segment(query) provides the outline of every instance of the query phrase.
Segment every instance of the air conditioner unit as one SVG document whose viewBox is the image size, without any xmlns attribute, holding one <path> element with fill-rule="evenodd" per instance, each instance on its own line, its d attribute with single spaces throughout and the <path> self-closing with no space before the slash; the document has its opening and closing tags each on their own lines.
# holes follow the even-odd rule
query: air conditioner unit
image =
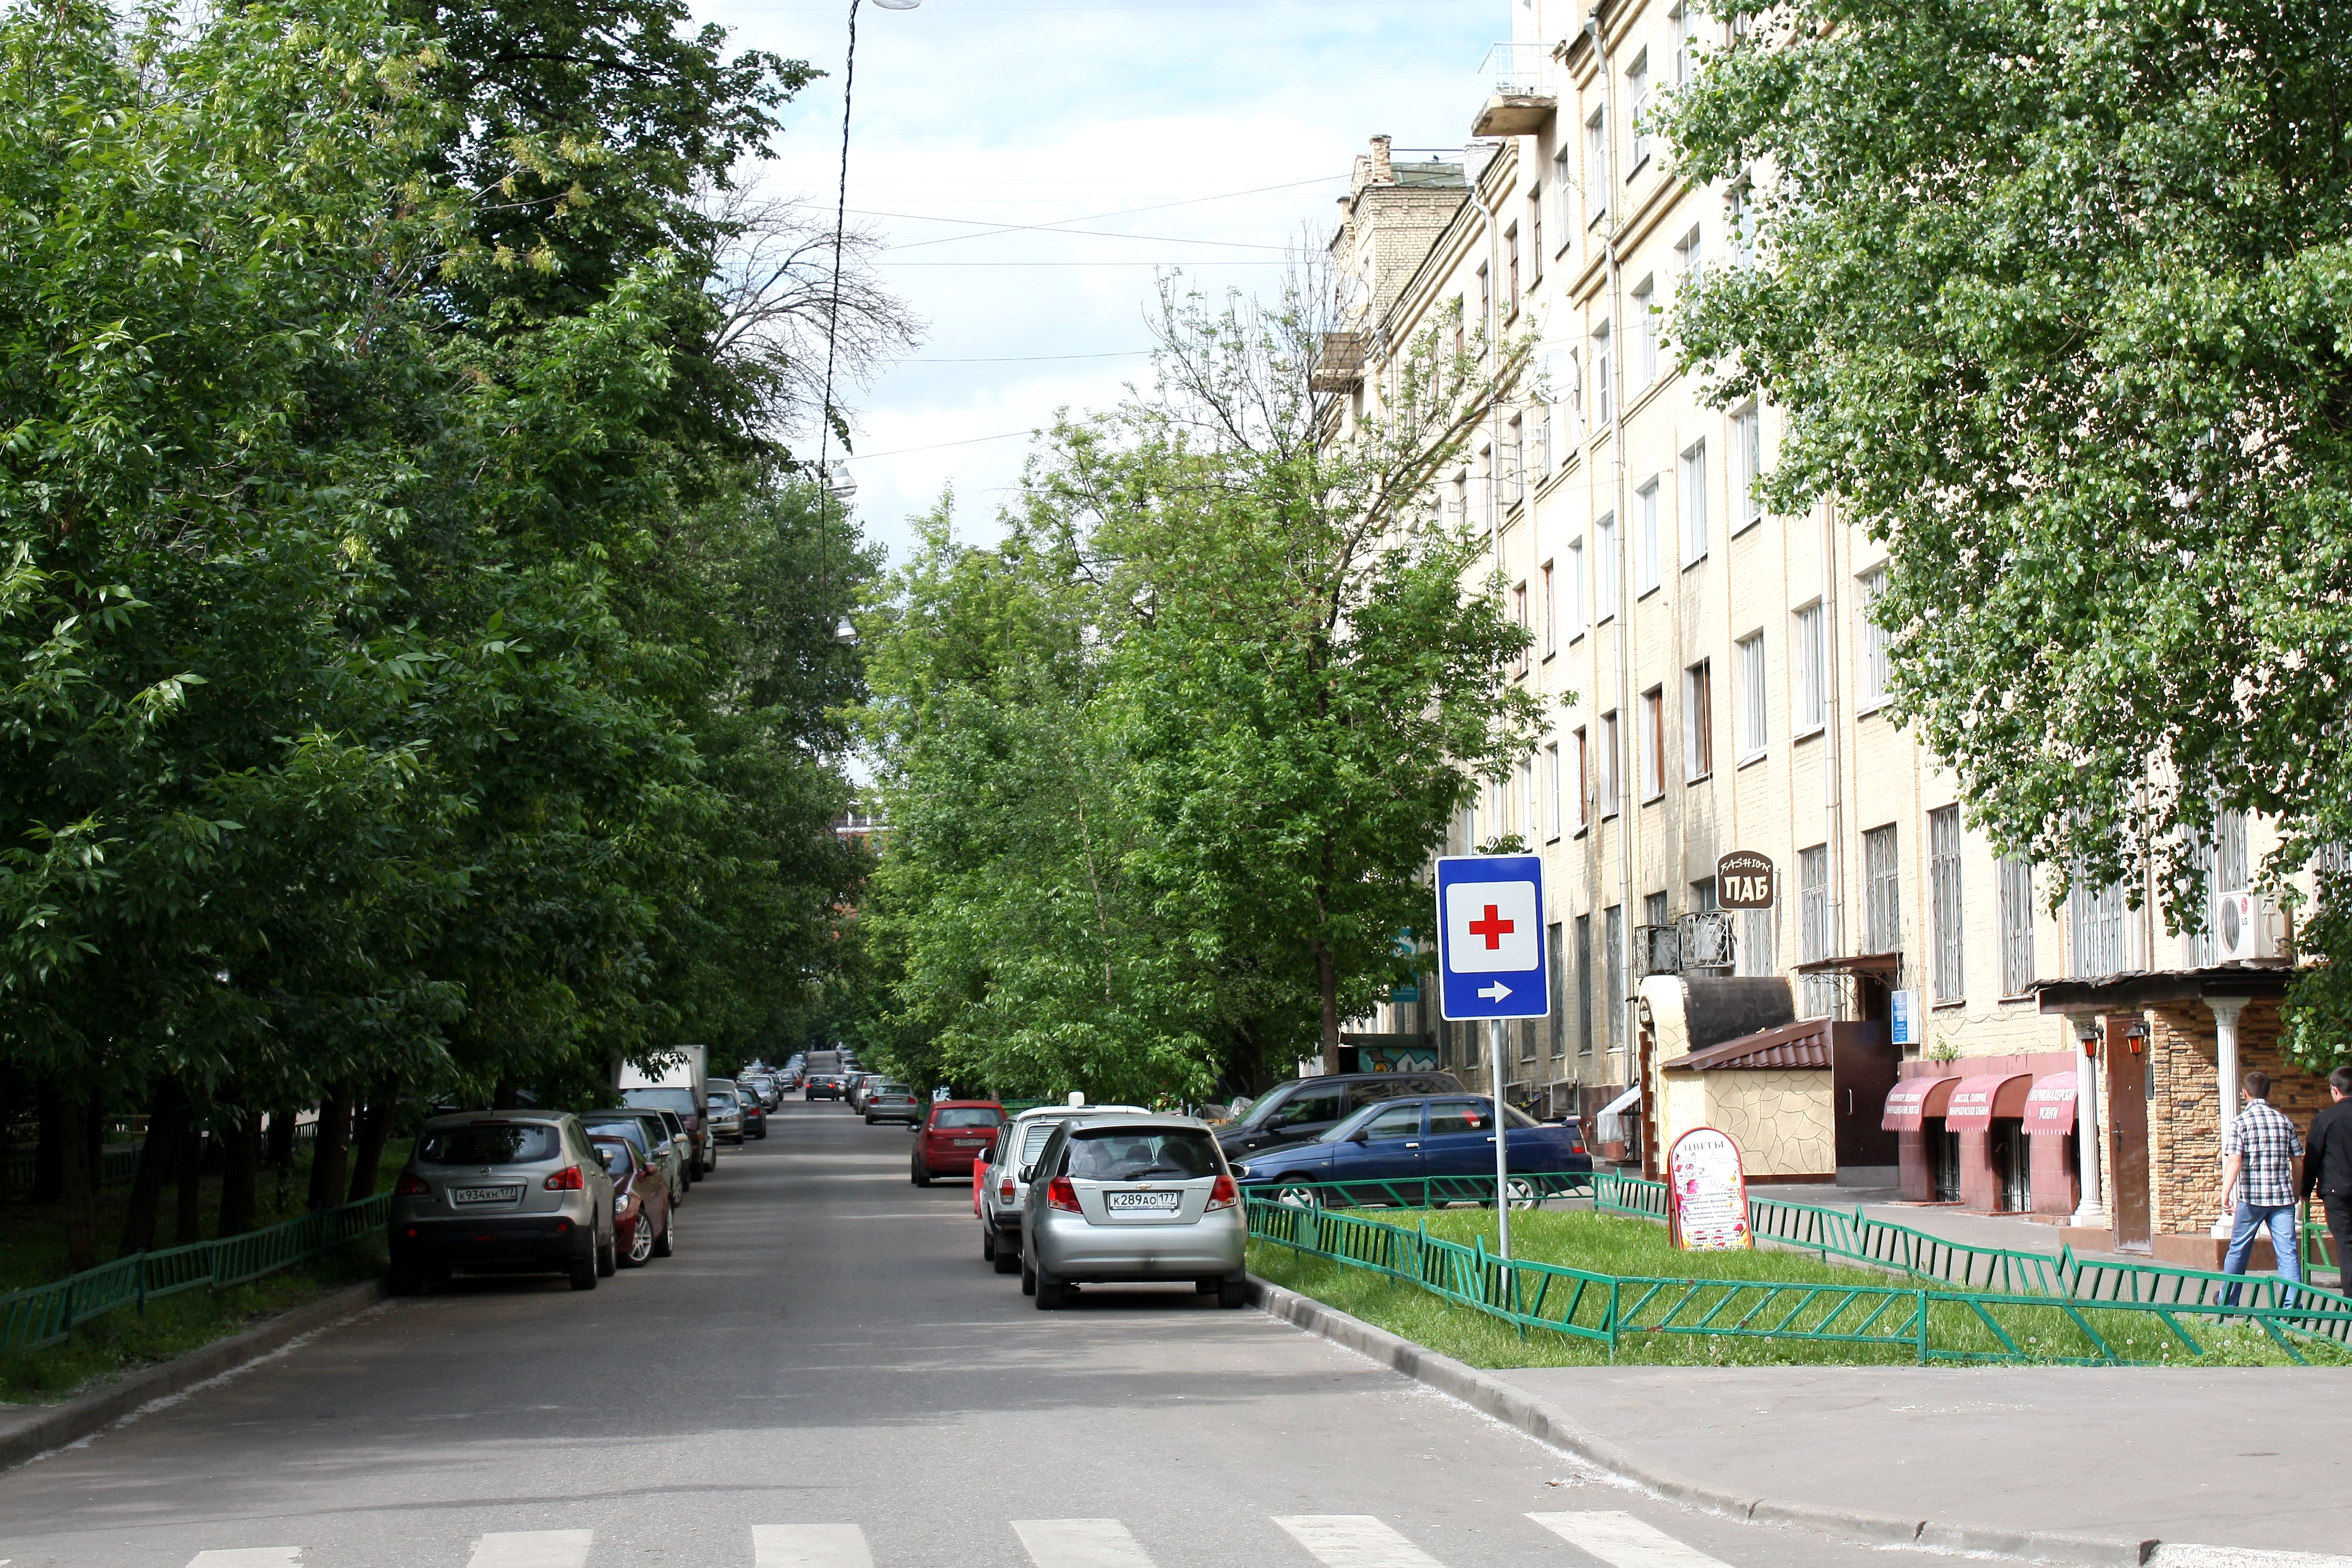
<svg viewBox="0 0 2352 1568">
<path fill-rule="evenodd" d="M 2221 962 L 2237 963 L 2273 960 L 2280 956 L 2273 931 L 2275 914 L 2262 897 L 2250 891 L 2220 893 L 2216 899 L 2213 928 L 2218 955 Z"/>
</svg>

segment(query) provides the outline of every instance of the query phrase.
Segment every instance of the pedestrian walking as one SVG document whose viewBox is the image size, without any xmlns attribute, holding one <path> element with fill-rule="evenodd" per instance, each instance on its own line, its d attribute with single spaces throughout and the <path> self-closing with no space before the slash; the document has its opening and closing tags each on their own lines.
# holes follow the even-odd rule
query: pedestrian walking
<svg viewBox="0 0 2352 1568">
<path fill-rule="evenodd" d="M 2234 1228 L 2222 1269 L 2227 1274 L 2243 1274 L 2256 1237 L 2267 1228 L 2271 1236 L 2280 1278 L 2297 1284 L 2302 1280 L 2294 1209 L 2303 1180 L 2302 1142 L 2291 1121 L 2269 1104 L 2270 1079 L 2256 1069 L 2242 1076 L 2242 1106 L 2224 1139 L 2223 1207 L 2227 1212 L 2234 1202 Z M 2223 1305 L 2233 1308 L 2239 1303 L 2239 1287 L 2232 1283 L 2224 1293 Z"/>
<path fill-rule="evenodd" d="M 2306 1200 L 2317 1194 L 2333 1240 L 2340 1291 L 2352 1282 L 2352 1066 L 2338 1066 L 2327 1079 L 2332 1103 L 2315 1117 L 2307 1142 L 2301 1191 Z"/>
</svg>

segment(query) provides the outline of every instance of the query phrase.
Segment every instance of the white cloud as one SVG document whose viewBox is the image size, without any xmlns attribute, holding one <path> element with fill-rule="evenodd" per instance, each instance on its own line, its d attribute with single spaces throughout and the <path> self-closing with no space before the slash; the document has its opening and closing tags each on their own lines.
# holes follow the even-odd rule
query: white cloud
<svg viewBox="0 0 2352 1568">
<path fill-rule="evenodd" d="M 1343 3 L 986 4 L 929 0 L 916 12 L 861 8 L 848 195 L 852 211 L 917 216 L 862 218 L 888 239 L 884 277 L 929 325 L 926 343 L 852 396 L 858 449 L 882 455 L 854 462 L 867 531 L 898 551 L 908 536 L 905 522 L 953 481 L 964 530 L 982 536 L 1030 448 L 1026 439 L 972 440 L 1045 425 L 1058 408 L 1101 408 L 1149 368 L 1145 358 L 1028 358 L 1109 354 L 1146 347 L 1156 263 L 1182 263 L 1189 278 L 1213 289 L 1278 288 L 1283 251 L 1177 242 L 1206 239 L 1278 248 L 1324 239 L 1353 158 L 1372 133 L 1393 134 L 1400 148 L 1459 147 L 1477 101 L 1474 71 L 1488 41 L 1510 36 L 1509 0 L 1348 0 Z M 845 1 L 825 7 L 702 4 L 697 16 L 730 27 L 735 45 L 807 59 L 831 73 L 796 101 L 764 183 L 829 208 L 837 175 Z M 970 231 L 923 217 L 1034 224 L 1093 217 L 1079 226 L 1152 238 L 1015 233 L 934 243 Z M 1291 187 L 1213 201 L 1190 200 L 1276 185 Z"/>
</svg>

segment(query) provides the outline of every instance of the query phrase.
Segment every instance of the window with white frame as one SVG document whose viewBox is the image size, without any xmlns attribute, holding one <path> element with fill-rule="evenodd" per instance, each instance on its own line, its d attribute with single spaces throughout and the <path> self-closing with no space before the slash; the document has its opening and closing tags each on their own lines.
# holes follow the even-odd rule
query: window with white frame
<svg viewBox="0 0 2352 1568">
<path fill-rule="evenodd" d="M 1558 838 L 1563 828 L 1562 767 L 1560 746 L 1556 742 L 1547 744 L 1544 752 L 1544 785 L 1546 803 L 1545 829 L 1548 837 Z"/>
<path fill-rule="evenodd" d="M 1583 541 L 1571 542 L 1569 547 L 1563 584 L 1566 635 L 1571 641 L 1582 635 L 1586 629 L 1584 560 L 1585 554 Z"/>
<path fill-rule="evenodd" d="M 1585 121 L 1586 165 L 1587 173 L 1585 184 L 1587 224 L 1598 222 L 1608 211 L 1609 179 L 1606 114 L 1605 106 L 1595 109 Z"/>
<path fill-rule="evenodd" d="M 1961 830 L 1958 807 L 1953 805 L 1928 813 L 1930 896 L 1933 921 L 1933 984 L 1937 1001 L 1957 1001 L 1964 998 Z"/>
<path fill-rule="evenodd" d="M 1860 575 L 1857 598 L 1858 635 L 1862 648 L 1859 674 L 1859 701 L 1862 711 L 1873 710 L 1884 701 L 1889 690 L 1888 636 L 1873 613 L 1887 586 L 1886 567 L 1880 566 Z"/>
<path fill-rule="evenodd" d="M 1619 782 L 1621 742 L 1619 714 L 1613 710 L 1601 716 L 1599 743 L 1595 757 L 1596 795 L 1601 817 L 1605 819 L 1617 814 L 1620 808 Z"/>
<path fill-rule="evenodd" d="M 1531 847 L 1538 840 L 1541 825 L 1538 787 L 1536 759 L 1531 755 L 1518 763 L 1517 775 L 1519 799 L 1518 805 L 1523 834 L 1528 844 Z"/>
<path fill-rule="evenodd" d="M 1764 633 L 1759 630 L 1737 642 L 1738 691 L 1735 742 L 1742 760 L 1762 754 L 1768 742 L 1767 685 Z"/>
<path fill-rule="evenodd" d="M 1642 694 L 1639 704 L 1640 730 L 1638 740 L 1640 750 L 1639 761 L 1642 798 L 1645 802 L 1656 799 L 1664 794 L 1664 756 L 1663 687 L 1653 687 Z"/>
<path fill-rule="evenodd" d="M 1873 953 L 1896 952 L 1902 950 L 1899 866 L 1896 826 L 1889 825 L 1863 833 L 1864 915 L 1864 951 Z"/>
<path fill-rule="evenodd" d="M 1707 464 L 1706 443 L 1702 439 L 1682 452 L 1680 458 L 1680 500 L 1681 504 L 1683 563 L 1686 568 L 1706 556 L 1708 546 Z"/>
<path fill-rule="evenodd" d="M 1592 774 L 1592 756 L 1587 730 L 1580 725 L 1571 734 L 1573 775 L 1570 782 L 1573 784 L 1574 827 L 1580 831 L 1588 826 L 1591 818 L 1593 801 L 1591 785 Z"/>
<path fill-rule="evenodd" d="M 1646 49 L 1639 53 L 1625 72 L 1626 93 L 1632 134 L 1630 179 L 1650 157 L 1650 140 L 1643 122 L 1649 100 L 1651 74 Z"/>
<path fill-rule="evenodd" d="M 1674 48 L 1672 82 L 1678 88 L 1689 85 L 1695 78 L 1697 60 L 1696 0 L 1686 0 L 1670 12 L 1668 20 Z"/>
<path fill-rule="evenodd" d="M 1595 327 L 1592 337 L 1592 348 L 1595 379 L 1595 409 L 1597 424 L 1604 427 L 1613 421 L 1615 411 L 1615 397 L 1613 349 L 1610 324 L 1604 321 Z"/>
<path fill-rule="evenodd" d="M 1631 367 L 1633 392 L 1644 391 L 1656 381 L 1660 373 L 1659 335 L 1660 316 L 1654 279 L 1644 278 L 1633 290 L 1633 319 L 1636 333 Z"/>
<path fill-rule="evenodd" d="M 1615 520 L 1612 514 L 1605 514 L 1595 524 L 1595 556 L 1592 563 L 1596 619 L 1605 624 L 1618 614 L 1619 573 Z"/>
<path fill-rule="evenodd" d="M 1548 658 L 1557 650 L 1558 605 L 1558 584 L 1554 563 L 1547 561 L 1540 568 L 1541 592 L 1541 651 Z"/>
<path fill-rule="evenodd" d="M 2032 864 L 2021 857 L 2003 857 L 1998 863 L 2002 994 L 2009 996 L 2023 994 L 2035 978 L 2034 898 Z"/>
<path fill-rule="evenodd" d="M 1532 434 L 1528 461 L 1533 482 L 1539 484 L 1549 477 L 1552 470 L 1555 447 L 1553 415 L 1550 405 L 1544 405 L 1539 412 L 1539 417 Z"/>
<path fill-rule="evenodd" d="M 1675 247 L 1678 292 L 1685 294 L 1700 280 L 1703 266 L 1701 226 L 1694 224 Z"/>
<path fill-rule="evenodd" d="M 1746 181 L 1733 184 L 1727 197 L 1726 226 L 1728 251 L 1735 263 L 1743 267 L 1752 264 L 1754 258 L 1754 221 L 1752 192 Z"/>
<path fill-rule="evenodd" d="M 1637 524 L 1635 544 L 1635 585 L 1638 596 L 1659 586 L 1661 550 L 1661 497 L 1659 481 L 1654 479 L 1636 490 Z"/>
<path fill-rule="evenodd" d="M 1544 203 L 1542 187 L 1539 183 L 1530 188 L 1527 200 L 1527 222 L 1528 243 L 1525 285 L 1531 289 L 1543 277 L 1545 256 L 1543 238 Z"/>
<path fill-rule="evenodd" d="M 1713 729 L 1711 661 L 1702 660 L 1685 669 L 1683 685 L 1683 708 L 1685 773 L 1685 782 L 1696 782 L 1709 776 L 1713 771 L 1712 752 Z"/>
<path fill-rule="evenodd" d="M 1523 500 L 1525 489 L 1523 471 L 1524 453 L 1524 431 L 1521 418 L 1515 416 L 1506 423 L 1503 433 L 1503 441 L 1498 452 L 1498 487 L 1500 502 L 1506 510 L 1519 503 Z"/>
<path fill-rule="evenodd" d="M 1493 289 L 1493 279 L 1487 266 L 1482 263 L 1475 270 L 1478 302 L 1477 327 L 1482 333 L 1492 333 L 1495 328 Z"/>
<path fill-rule="evenodd" d="M 1761 519 L 1763 507 L 1757 489 L 1761 474 L 1761 424 L 1759 411 L 1752 404 L 1733 413 L 1730 421 L 1732 499 L 1732 524 L 1735 533 Z"/>
<path fill-rule="evenodd" d="M 1801 965 L 1833 957 L 1835 942 L 1829 884 L 1829 848 L 1823 845 L 1799 850 L 1798 858 L 1800 890 L 1799 961 Z M 1809 1017 L 1826 1016 L 1835 1008 L 1835 979 L 1827 973 L 1804 975 L 1799 1000 L 1801 1015 Z"/>
<path fill-rule="evenodd" d="M 1557 211 L 1557 244 L 1564 250 L 1574 227 L 1574 212 L 1571 205 L 1574 187 L 1572 146 L 1567 141 L 1556 150 L 1552 162 L 1552 184 Z"/>
<path fill-rule="evenodd" d="M 1790 664 L 1792 734 L 1800 737 L 1821 730 L 1825 722 L 1827 701 L 1827 657 L 1824 607 L 1818 601 L 1794 612 Z"/>
</svg>

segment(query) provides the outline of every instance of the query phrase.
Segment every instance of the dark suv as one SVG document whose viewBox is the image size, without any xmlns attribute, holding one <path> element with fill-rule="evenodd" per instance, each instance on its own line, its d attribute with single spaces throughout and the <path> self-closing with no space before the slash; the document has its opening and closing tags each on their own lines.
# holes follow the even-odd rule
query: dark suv
<svg viewBox="0 0 2352 1568">
<path fill-rule="evenodd" d="M 1217 1129 L 1216 1135 L 1229 1160 L 1236 1162 L 1263 1149 L 1311 1140 L 1366 1105 L 1405 1097 L 1462 1092 L 1464 1088 L 1453 1074 L 1442 1070 L 1328 1075 L 1284 1081 L 1265 1092 L 1231 1122 Z"/>
</svg>

